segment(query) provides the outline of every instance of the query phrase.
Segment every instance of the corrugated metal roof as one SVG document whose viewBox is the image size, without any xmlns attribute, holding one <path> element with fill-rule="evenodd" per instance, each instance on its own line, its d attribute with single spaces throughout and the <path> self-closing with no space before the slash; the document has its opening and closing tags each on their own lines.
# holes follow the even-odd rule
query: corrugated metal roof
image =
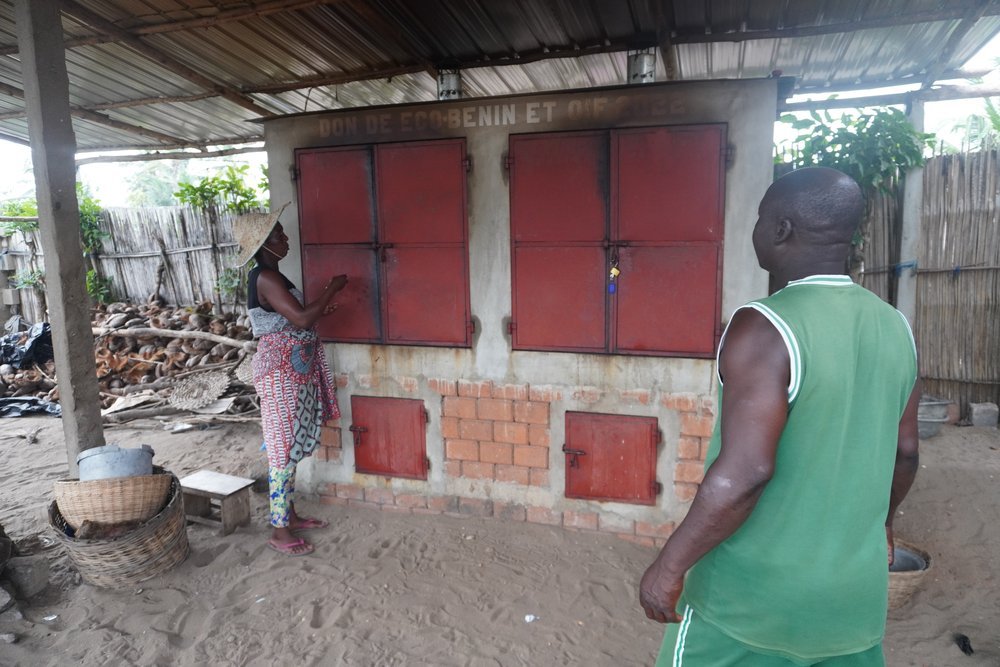
<svg viewBox="0 0 1000 667">
<path fill-rule="evenodd" d="M 366 0 L 67 0 L 61 3 L 75 127 L 79 149 L 218 145 L 260 139 L 260 115 L 433 100 L 436 96 L 435 72 L 440 68 L 461 68 L 466 96 L 493 96 L 625 83 L 627 49 L 657 47 L 657 81 L 666 78 L 665 54 L 680 79 L 764 77 L 776 70 L 796 78 L 799 92 L 924 81 L 927 75 L 956 69 L 1000 31 L 1000 0 L 701 0 Z M 12 0 L 0 0 L 0 136 L 28 139 Z"/>
</svg>

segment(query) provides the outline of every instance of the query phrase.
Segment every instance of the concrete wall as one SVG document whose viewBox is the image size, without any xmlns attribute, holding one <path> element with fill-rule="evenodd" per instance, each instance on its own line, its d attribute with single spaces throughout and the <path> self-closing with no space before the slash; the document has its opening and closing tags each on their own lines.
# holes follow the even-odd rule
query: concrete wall
<svg viewBox="0 0 1000 667">
<path fill-rule="evenodd" d="M 401 511 L 436 511 L 501 515 L 617 532 L 641 541 L 661 541 L 684 512 L 696 486 L 714 413 L 714 362 L 710 360 L 513 351 L 506 324 L 511 315 L 511 285 L 508 182 L 503 163 L 510 133 L 726 122 L 733 158 L 725 176 L 725 219 L 722 320 L 744 301 L 766 294 L 766 276 L 756 265 L 750 238 L 759 200 L 772 178 L 772 128 L 776 114 L 777 80 L 752 80 L 661 84 L 503 98 L 478 99 L 289 116 L 265 122 L 272 204 L 292 203 L 283 216 L 292 249 L 281 268 L 293 281 L 301 279 L 294 170 L 294 149 L 464 136 L 473 167 L 468 176 L 469 261 L 471 310 L 478 325 L 471 349 L 344 344 L 326 346 L 337 375 L 344 429 L 335 424 L 326 430 L 319 457 L 301 466 L 299 486 L 334 502 L 372 502 Z M 564 414 L 572 410 L 657 417 L 664 436 L 658 452 L 657 479 L 665 486 L 654 507 L 564 499 Z M 427 453 L 432 465 L 427 483 L 354 474 L 353 447 L 348 431 L 351 394 L 422 399 L 428 408 Z M 492 403 L 508 401 L 523 415 L 548 413 L 548 424 L 508 420 L 534 426 L 535 443 L 504 442 L 530 462 L 527 478 L 512 464 L 454 459 L 445 446 L 465 420 L 492 421 L 469 410 L 490 414 L 496 433 L 507 434 L 505 405 Z M 545 468 L 540 468 L 536 451 L 518 447 L 545 447 Z M 458 399 L 488 402 L 476 406 Z"/>
</svg>

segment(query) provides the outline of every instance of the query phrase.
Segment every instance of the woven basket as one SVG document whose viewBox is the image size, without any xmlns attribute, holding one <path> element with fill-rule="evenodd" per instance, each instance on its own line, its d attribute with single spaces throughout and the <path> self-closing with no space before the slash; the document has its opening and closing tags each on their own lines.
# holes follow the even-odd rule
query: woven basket
<svg viewBox="0 0 1000 667">
<path fill-rule="evenodd" d="M 72 532 L 54 500 L 49 506 L 49 522 L 58 541 L 64 545 L 71 560 L 84 580 L 95 586 L 117 589 L 128 588 L 168 571 L 183 561 L 189 552 L 182 493 L 179 480 L 171 473 L 170 497 L 166 506 L 159 514 L 129 533 L 113 539 L 76 540 L 68 535 Z"/>
<path fill-rule="evenodd" d="M 54 482 L 54 496 L 60 512 L 67 524 L 77 531 L 86 520 L 104 523 L 119 523 L 131 521 L 145 521 L 156 515 L 167 502 L 172 476 L 165 474 L 146 475 L 85 481 L 63 480 Z"/>
<path fill-rule="evenodd" d="M 238 381 L 249 386 L 253 386 L 253 377 L 252 364 L 254 353 L 248 353 L 236 367 L 233 374 Z"/>
<path fill-rule="evenodd" d="M 227 389 L 231 381 L 228 373 L 217 371 L 207 371 L 185 378 L 174 385 L 168 401 L 172 406 L 184 410 L 194 410 L 204 407 L 213 402 L 223 395 Z"/>
<path fill-rule="evenodd" d="M 931 566 L 931 559 L 928 553 L 912 544 L 899 539 L 894 540 L 896 546 L 905 548 L 924 559 L 926 566 L 923 570 L 889 572 L 888 603 L 888 609 L 897 609 L 905 605 L 912 595 L 919 587 Z"/>
</svg>

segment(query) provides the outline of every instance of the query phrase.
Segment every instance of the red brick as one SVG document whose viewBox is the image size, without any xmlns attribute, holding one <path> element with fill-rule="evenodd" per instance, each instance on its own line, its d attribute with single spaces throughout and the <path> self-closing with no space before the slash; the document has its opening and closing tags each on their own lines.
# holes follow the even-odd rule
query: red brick
<svg viewBox="0 0 1000 667">
<path fill-rule="evenodd" d="M 528 401 L 514 401 L 514 420 L 517 422 L 545 425 L 549 425 L 549 404 L 544 402 Z"/>
<path fill-rule="evenodd" d="M 516 445 L 527 445 L 529 441 L 528 438 L 528 425 L 514 422 L 493 422 L 493 428 L 492 439 L 498 442 L 508 443 Z"/>
<path fill-rule="evenodd" d="M 439 516 L 442 514 L 442 511 L 429 509 L 425 508 L 412 508 L 411 511 L 412 514 Z"/>
<path fill-rule="evenodd" d="M 700 484 L 703 478 L 704 465 L 700 462 L 679 461 L 675 469 L 674 476 L 674 482 L 693 483 Z"/>
<path fill-rule="evenodd" d="M 320 494 L 318 499 L 321 504 L 328 505 L 336 505 L 345 506 L 349 503 L 348 499 L 344 498 L 340 498 L 333 496 Z"/>
<path fill-rule="evenodd" d="M 602 396 L 602 392 L 600 388 L 596 387 L 582 386 L 574 387 L 571 395 L 574 400 L 580 401 L 586 403 L 595 403 L 601 400 Z"/>
<path fill-rule="evenodd" d="M 545 508 L 539 507 L 526 507 L 526 520 L 529 522 L 557 526 L 562 525 L 562 513 Z"/>
<path fill-rule="evenodd" d="M 480 381 L 458 380 L 457 385 L 458 395 L 461 397 L 484 398 L 488 398 L 492 397 L 492 391 L 493 383 L 490 381 Z"/>
<path fill-rule="evenodd" d="M 680 436 L 678 440 L 678 459 L 699 460 L 701 457 L 701 439 L 696 437 Z"/>
<path fill-rule="evenodd" d="M 337 484 L 332 482 L 328 483 L 319 483 L 316 487 L 316 493 L 319 495 L 323 495 L 336 496 Z"/>
<path fill-rule="evenodd" d="M 546 448 L 526 446 L 518 446 L 514 448 L 514 456 L 513 460 L 515 465 L 536 468 L 548 469 L 549 460 L 549 450 Z"/>
<path fill-rule="evenodd" d="M 712 435 L 714 424 L 714 418 L 706 415 L 705 416 L 692 413 L 681 413 L 681 426 L 680 433 L 684 435 L 702 437 L 708 437 Z"/>
<path fill-rule="evenodd" d="M 321 461 L 325 462 L 328 461 L 328 448 L 321 445 L 315 449 L 312 455 L 317 461 Z"/>
<path fill-rule="evenodd" d="M 447 459 L 455 460 L 474 461 L 479 461 L 479 446 L 478 442 L 474 440 L 458 439 L 449 439 L 445 441 L 445 455 Z"/>
<path fill-rule="evenodd" d="M 425 508 L 427 505 L 427 500 L 426 496 L 415 494 L 401 494 L 396 497 L 396 505 L 398 506 L 412 508 Z"/>
<path fill-rule="evenodd" d="M 437 378 L 427 379 L 428 386 L 431 390 L 443 396 L 457 396 L 457 386 L 455 381 L 451 380 Z"/>
<path fill-rule="evenodd" d="M 705 416 L 715 417 L 715 403 L 713 399 L 709 398 L 705 398 L 701 400 L 700 410 L 700 414 Z"/>
<path fill-rule="evenodd" d="M 480 457 L 480 461 L 487 463 L 502 464 L 512 464 L 513 460 L 513 446 L 509 444 L 490 442 L 480 442 L 479 451 Z"/>
<path fill-rule="evenodd" d="M 335 376 L 335 383 L 338 388 L 346 388 L 349 383 L 349 378 L 348 374 L 341 373 Z"/>
<path fill-rule="evenodd" d="M 708 451 L 710 447 L 711 442 L 711 438 L 705 437 L 707 438 L 701 438 L 700 456 L 700 460 L 704 462 L 707 456 Z"/>
<path fill-rule="evenodd" d="M 413 393 L 418 389 L 419 383 L 417 378 L 409 376 L 394 376 L 395 381 L 399 384 L 402 391 L 406 393 Z"/>
<path fill-rule="evenodd" d="M 356 485 L 348 484 L 336 484 L 336 493 L 337 497 L 355 500 L 364 500 L 364 488 Z"/>
<path fill-rule="evenodd" d="M 442 438 L 459 438 L 459 419 L 456 417 L 441 417 L 441 434 Z"/>
<path fill-rule="evenodd" d="M 492 394 L 494 398 L 521 400 L 527 400 L 529 396 L 529 392 L 528 385 L 518 385 L 507 384 L 503 385 L 494 385 Z"/>
<path fill-rule="evenodd" d="M 635 543 L 645 547 L 655 548 L 656 545 L 654 539 L 649 537 L 643 537 L 627 534 L 619 534 L 618 537 L 626 541 Z"/>
<path fill-rule="evenodd" d="M 593 512 L 577 512 L 568 510 L 563 512 L 563 526 L 587 530 L 592 530 L 596 531 L 598 528 L 598 515 Z"/>
<path fill-rule="evenodd" d="M 674 489 L 675 497 L 682 502 L 689 502 L 693 500 L 699 487 L 697 484 L 689 483 L 674 483 Z"/>
<path fill-rule="evenodd" d="M 381 505 L 393 505 L 395 499 L 392 491 L 388 489 L 366 488 L 365 490 L 364 497 L 365 501 Z"/>
<path fill-rule="evenodd" d="M 509 503 L 498 501 L 494 501 L 493 512 L 494 517 L 498 519 L 512 521 L 526 521 L 526 509 L 523 505 L 515 503 Z"/>
<path fill-rule="evenodd" d="M 529 484 L 532 486 L 540 487 L 544 488 L 549 487 L 549 482 L 550 478 L 548 469 L 532 468 L 529 471 Z"/>
<path fill-rule="evenodd" d="M 382 505 L 381 509 L 383 512 L 399 514 L 412 514 L 412 509 L 408 507 L 403 507 L 392 505 Z"/>
<path fill-rule="evenodd" d="M 628 403 L 639 403 L 643 405 L 649 405 L 651 400 L 651 393 L 649 390 L 639 389 L 634 390 L 628 390 L 620 392 L 621 401 Z"/>
<path fill-rule="evenodd" d="M 680 394 L 669 394 L 662 397 L 660 402 L 664 407 L 681 412 L 694 412 L 699 408 L 697 395 L 692 394 L 682 393 Z"/>
<path fill-rule="evenodd" d="M 511 400 L 487 398 L 480 398 L 477 403 L 477 415 L 479 419 L 499 421 L 512 421 L 514 418 L 513 404 Z"/>
<path fill-rule="evenodd" d="M 448 417 L 454 417 L 468 419 L 474 419 L 476 416 L 476 401 L 471 398 L 466 398 L 447 396 L 443 399 L 442 415 Z"/>
<path fill-rule="evenodd" d="M 331 427 L 325 426 L 321 428 L 321 435 L 320 442 L 322 446 L 341 448 L 341 429 L 336 427 Z"/>
<path fill-rule="evenodd" d="M 658 550 L 662 550 L 662 549 L 665 545 L 667 540 L 665 539 L 654 538 L 654 547 Z"/>
<path fill-rule="evenodd" d="M 352 508 L 362 508 L 371 510 L 375 511 L 379 511 L 383 508 L 381 505 L 374 503 L 360 500 L 348 499 L 348 506 Z"/>
<path fill-rule="evenodd" d="M 482 420 L 461 419 L 459 423 L 459 427 L 460 437 L 464 439 L 484 441 L 489 441 L 494 439 L 494 422 Z"/>
<path fill-rule="evenodd" d="M 599 530 L 603 532 L 609 532 L 619 534 L 634 534 L 635 530 L 635 526 L 633 520 L 623 518 L 608 514 L 603 514 L 599 516 Z"/>
<path fill-rule="evenodd" d="M 356 381 L 359 387 L 364 388 L 376 388 L 380 386 L 381 377 L 374 375 L 366 374 L 362 375 L 360 374 L 356 376 Z"/>
<path fill-rule="evenodd" d="M 640 521 L 636 521 L 635 526 L 635 531 L 636 535 L 654 538 L 669 538 L 676 526 L 672 521 L 664 524 L 656 524 Z"/>
<path fill-rule="evenodd" d="M 527 486 L 529 483 L 529 468 L 511 465 L 496 465 L 495 477 L 498 482 L 510 482 Z"/>
<path fill-rule="evenodd" d="M 453 478 L 457 478 L 461 477 L 461 467 L 462 461 L 458 460 L 446 460 L 444 463 L 444 469 L 446 477 Z"/>
<path fill-rule="evenodd" d="M 462 476 L 467 478 L 480 479 L 495 479 L 494 465 L 491 463 L 486 463 L 465 461 L 462 465 Z"/>
<path fill-rule="evenodd" d="M 465 516 L 489 517 L 493 516 L 493 501 L 486 499 L 459 497 L 458 513 Z"/>
<path fill-rule="evenodd" d="M 529 400 L 533 401 L 550 402 L 563 399 L 560 391 L 556 389 L 551 385 L 542 385 L 538 386 L 529 386 Z"/>
<path fill-rule="evenodd" d="M 548 427 L 536 424 L 529 425 L 528 444 L 541 447 L 549 447 L 550 443 L 550 432 Z"/>
<path fill-rule="evenodd" d="M 457 496 L 432 496 L 427 498 L 427 506 L 429 510 L 439 513 L 453 511 L 458 511 L 459 499 Z"/>
</svg>

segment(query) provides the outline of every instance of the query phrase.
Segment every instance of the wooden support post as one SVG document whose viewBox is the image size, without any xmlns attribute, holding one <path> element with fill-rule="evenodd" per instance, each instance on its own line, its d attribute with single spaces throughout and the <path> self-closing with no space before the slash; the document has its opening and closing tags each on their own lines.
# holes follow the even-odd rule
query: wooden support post
<svg viewBox="0 0 1000 667">
<path fill-rule="evenodd" d="M 75 186 L 75 138 L 72 127 L 59 0 L 15 0 L 15 15 L 35 180 L 40 233 L 45 259 L 46 283 L 64 433 L 71 478 L 77 474 L 76 458 L 81 450 L 105 445 L 101 415 L 92 335 L 90 329 L 89 299 L 85 286 L 85 273 L 81 242 L 79 212 Z"/>
<path fill-rule="evenodd" d="M 905 175 L 902 211 L 902 225 L 900 245 L 899 261 L 902 266 L 896 276 L 896 307 L 906 317 L 912 328 L 916 330 L 916 302 L 918 274 L 916 264 L 910 264 L 918 259 L 923 191 L 923 167 L 910 169 Z M 924 132 L 924 107 L 922 101 L 916 100 L 911 106 L 909 116 L 914 128 L 920 132 Z"/>
</svg>

